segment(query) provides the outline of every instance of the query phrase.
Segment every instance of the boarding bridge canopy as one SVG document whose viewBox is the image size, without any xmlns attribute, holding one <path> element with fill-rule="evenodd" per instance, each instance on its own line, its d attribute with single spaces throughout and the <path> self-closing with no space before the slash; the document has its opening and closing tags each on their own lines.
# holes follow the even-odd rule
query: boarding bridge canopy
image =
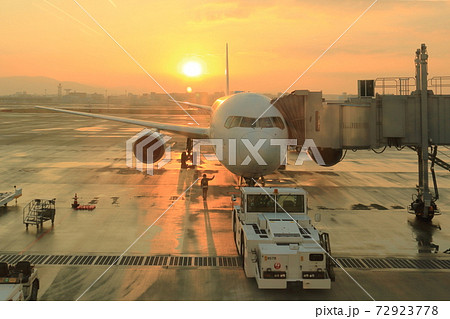
<svg viewBox="0 0 450 319">
<path fill-rule="evenodd" d="M 345 149 L 374 149 L 386 146 L 417 146 L 421 144 L 421 118 L 420 95 L 414 93 L 410 95 L 378 95 L 374 98 L 363 97 L 350 100 L 344 103 L 332 102 L 322 102 L 322 92 L 296 91 L 279 99 L 275 104 L 286 120 L 289 130 L 289 138 L 298 139 L 298 145 L 302 145 L 305 139 L 313 139 L 316 145 L 322 148 Z M 435 145 L 450 145 L 450 95 L 434 95 L 432 91 L 428 91 L 428 132 L 431 143 Z"/>
<path fill-rule="evenodd" d="M 324 164 L 331 167 L 343 159 L 342 150 L 374 149 L 393 146 L 398 148 L 407 147 L 417 151 L 419 171 L 418 197 L 420 205 L 419 211 L 427 218 L 429 212 L 437 209 L 434 201 L 439 198 L 434 171 L 435 164 L 450 170 L 450 165 L 436 157 L 437 146 L 450 145 L 450 95 L 435 94 L 428 86 L 439 88 L 440 94 L 450 77 L 439 77 L 428 80 L 428 55 L 426 45 L 422 44 L 416 52 L 415 65 L 415 77 L 403 77 L 394 82 L 397 94 L 377 94 L 373 96 L 367 96 L 368 88 L 379 87 L 381 82 L 384 93 L 392 78 L 359 81 L 358 85 L 360 96 L 343 102 L 323 102 L 322 93 L 299 90 L 272 101 L 274 105 L 283 115 L 289 128 L 289 138 L 297 140 L 297 145 L 303 145 L 306 139 L 312 139 L 322 155 Z M 435 187 L 435 197 L 431 195 L 428 186 L 428 159 L 432 162 L 430 167 Z M 415 80 L 415 89 L 410 93 L 411 79 Z"/>
</svg>

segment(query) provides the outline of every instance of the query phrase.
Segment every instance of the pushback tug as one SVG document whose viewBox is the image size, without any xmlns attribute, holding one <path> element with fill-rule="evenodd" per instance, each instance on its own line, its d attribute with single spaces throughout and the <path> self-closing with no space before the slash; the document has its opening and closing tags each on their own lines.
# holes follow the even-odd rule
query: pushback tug
<svg viewBox="0 0 450 319">
<path fill-rule="evenodd" d="M 245 275 L 249 278 L 255 278 L 260 289 L 286 289 L 288 282 L 301 282 L 304 289 L 331 289 L 331 283 L 334 279 L 334 273 L 328 234 L 319 232 L 312 224 L 307 212 L 307 192 L 301 188 L 245 187 L 240 187 L 240 204 L 236 203 L 237 199 L 233 194 L 232 198 L 233 202 L 232 223 L 234 238 L 238 252 L 242 257 Z"/>
</svg>

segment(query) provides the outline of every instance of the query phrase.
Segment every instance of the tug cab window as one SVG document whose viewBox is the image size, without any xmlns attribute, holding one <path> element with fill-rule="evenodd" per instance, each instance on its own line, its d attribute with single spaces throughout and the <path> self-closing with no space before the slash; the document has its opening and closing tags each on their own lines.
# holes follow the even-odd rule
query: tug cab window
<svg viewBox="0 0 450 319">
<path fill-rule="evenodd" d="M 278 195 L 277 198 L 277 211 L 280 212 L 286 211 L 287 212 L 296 212 L 301 213 L 305 212 L 304 203 L 304 196 L 302 195 Z M 279 207 L 281 206 L 282 208 Z"/>
<path fill-rule="evenodd" d="M 274 212 L 275 210 L 275 203 L 273 199 L 268 195 L 247 195 L 247 212 Z"/>
</svg>

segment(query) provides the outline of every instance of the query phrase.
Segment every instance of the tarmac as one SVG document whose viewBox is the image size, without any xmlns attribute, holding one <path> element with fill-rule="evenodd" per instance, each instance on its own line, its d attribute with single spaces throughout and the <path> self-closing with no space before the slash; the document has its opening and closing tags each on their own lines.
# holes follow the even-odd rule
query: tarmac
<svg viewBox="0 0 450 319">
<path fill-rule="evenodd" d="M 450 300 L 447 282 L 450 274 L 450 255 L 444 252 L 450 248 L 450 234 L 447 229 L 450 225 L 450 172 L 436 168 L 440 197 L 438 204 L 443 214 L 435 217 L 431 223 L 421 222 L 405 211 L 417 184 L 417 158 L 414 151 L 390 149 L 379 155 L 369 151 L 347 152 L 344 161 L 333 167 L 321 167 L 312 162 L 306 162 L 301 166 L 288 165 L 287 169 L 266 177 L 268 186 L 295 186 L 305 188 L 309 194 L 308 208 L 312 220 L 319 213 L 322 221 L 315 223 L 317 228 L 330 234 L 332 255 L 342 261 L 343 269 L 336 269 L 336 278 L 331 290 L 314 291 L 301 289 L 300 285 L 291 285 L 285 290 L 259 290 L 254 279 L 246 278 L 239 263 L 231 229 L 231 194 L 238 194 L 237 178 L 216 161 L 204 161 L 197 168 L 180 169 L 180 154 L 185 146 L 185 138 L 171 134 L 172 161 L 151 176 L 125 165 L 125 141 L 140 131 L 143 127 L 34 109 L 32 105 L 1 105 L 0 110 L 0 177 L 0 192 L 12 191 L 14 185 L 23 188 L 23 196 L 5 208 L 0 208 L 0 260 L 33 257 L 40 276 L 39 300 L 89 300 L 372 300 Z M 162 122 L 181 124 L 192 122 L 177 106 L 159 107 L 80 106 L 74 105 L 66 108 Z M 34 198 L 56 199 L 56 216 L 54 225 L 47 221 L 40 230 L 31 225 L 27 231 L 22 221 L 22 208 Z M 202 200 L 198 178 L 204 173 L 217 176 L 211 183 L 207 202 Z M 75 211 L 70 207 L 76 192 L 81 204 L 97 205 L 94 211 Z M 207 126 L 209 118 L 205 111 L 189 109 L 200 125 Z M 132 257 L 111 266 L 111 260 L 123 254 Z M 450 161 L 450 151 L 442 147 L 438 156 Z M 289 156 L 289 163 L 294 163 L 296 155 L 293 151 Z M 393 267 L 398 261 L 408 266 Z"/>
</svg>

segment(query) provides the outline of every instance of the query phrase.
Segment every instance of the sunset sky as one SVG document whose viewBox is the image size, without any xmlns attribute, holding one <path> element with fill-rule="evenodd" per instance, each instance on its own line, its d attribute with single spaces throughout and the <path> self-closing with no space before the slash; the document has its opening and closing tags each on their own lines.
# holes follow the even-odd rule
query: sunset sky
<svg viewBox="0 0 450 319">
<path fill-rule="evenodd" d="M 259 92 L 283 92 L 374 0 L 277 0 L 212 0 L 206 1 L 184 0 L 147 1 L 141 0 L 77 0 L 168 92 L 184 92 L 188 86 L 195 91 L 224 91 L 225 43 L 229 42 L 230 58 L 231 89 Z M 0 0 L 0 77 L 13 76 L 46 76 L 62 81 L 74 81 L 108 89 L 116 87 L 131 87 L 137 92 L 163 92 L 89 17 L 73 0 Z M 430 56 L 430 76 L 450 75 L 450 1 L 416 1 L 380 0 L 336 44 L 292 89 L 321 90 L 326 93 L 356 92 L 356 80 L 388 76 L 414 76 L 414 53 L 423 41 L 427 44 Z M 202 66 L 202 75 L 190 78 L 182 73 L 184 62 L 198 61 Z"/>
</svg>

